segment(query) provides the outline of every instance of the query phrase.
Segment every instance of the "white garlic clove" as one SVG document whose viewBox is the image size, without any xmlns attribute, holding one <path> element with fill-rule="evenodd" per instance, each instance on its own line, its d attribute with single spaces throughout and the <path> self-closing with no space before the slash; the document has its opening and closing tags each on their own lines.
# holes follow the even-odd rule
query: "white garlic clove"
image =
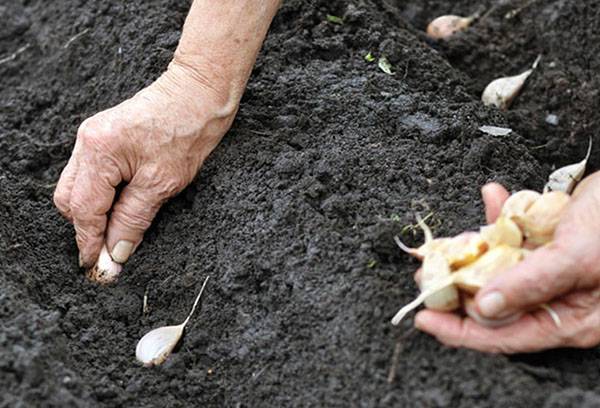
<svg viewBox="0 0 600 408">
<path fill-rule="evenodd" d="M 189 320 L 194 312 L 196 307 L 203 292 L 209 277 L 207 276 L 198 295 L 195 300 L 191 310 L 184 322 L 179 325 L 173 326 L 165 326 L 152 330 L 143 336 L 136 346 L 136 359 L 144 364 L 145 366 L 158 365 L 162 364 L 170 354 L 178 342 L 182 335 L 184 329 Z"/>
<path fill-rule="evenodd" d="M 445 279 L 451 275 L 449 263 L 443 255 L 437 252 L 433 252 L 425 256 L 422 266 L 420 285 L 423 291 L 435 286 L 439 282 Z M 425 299 L 424 303 L 427 308 L 442 311 L 449 311 L 458 308 L 459 304 L 459 299 L 458 292 L 454 286 L 449 286 L 431 295 Z"/>
<path fill-rule="evenodd" d="M 495 223 L 490 225 L 484 226 L 480 228 L 481 234 L 487 243 L 489 248 L 493 248 L 501 244 L 504 244 L 518 249 L 521 246 L 523 239 L 522 231 L 514 221 L 507 217 L 503 216 L 499 216 Z"/>
<path fill-rule="evenodd" d="M 511 195 L 504 203 L 501 210 L 500 217 L 504 217 L 512 220 L 522 229 L 522 222 L 526 212 L 533 204 L 536 201 L 541 197 L 541 193 L 531 190 L 522 190 Z"/>
<path fill-rule="evenodd" d="M 522 228 L 528 247 L 535 248 L 551 242 L 555 229 L 559 222 L 570 199 L 569 195 L 560 191 L 552 191 L 543 194 L 530 206 L 522 220 Z"/>
<path fill-rule="evenodd" d="M 183 325 L 169 326 L 160 327 L 149 332 L 138 342 L 136 349 L 136 358 L 146 366 L 162 364 L 170 354 L 181 337 L 184 329 Z"/>
<path fill-rule="evenodd" d="M 537 66 L 541 56 L 540 54 L 536 59 L 531 68 L 521 74 L 513 76 L 499 78 L 494 80 L 487 85 L 482 95 L 482 101 L 487 105 L 493 105 L 499 108 L 507 109 L 518 94 L 526 80 Z"/>
<path fill-rule="evenodd" d="M 103 284 L 107 284 L 115 282 L 122 269 L 122 264 L 113 261 L 106 247 L 105 243 L 102 248 L 99 256 L 94 266 L 86 270 L 86 277 L 93 281 Z"/>
<path fill-rule="evenodd" d="M 433 20 L 427 27 L 426 31 L 428 36 L 432 38 L 443 39 L 452 36 L 453 34 L 466 28 L 473 22 L 475 18 L 474 16 L 464 17 L 453 15 L 444 15 L 446 16 L 441 16 Z"/>
<path fill-rule="evenodd" d="M 544 187 L 544 193 L 551 191 L 561 191 L 570 194 L 575 186 L 581 179 L 585 171 L 586 165 L 591 152 L 592 140 L 590 137 L 588 150 L 584 159 L 580 162 L 562 167 L 556 170 L 549 176 L 549 180 Z"/>
</svg>

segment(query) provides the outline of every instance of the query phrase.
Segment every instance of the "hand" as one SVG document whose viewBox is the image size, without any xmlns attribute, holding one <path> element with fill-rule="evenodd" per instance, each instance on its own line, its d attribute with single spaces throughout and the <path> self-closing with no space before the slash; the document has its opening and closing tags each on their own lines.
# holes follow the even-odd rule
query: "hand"
<svg viewBox="0 0 600 408">
<path fill-rule="evenodd" d="M 182 191 L 192 180 L 209 153 L 213 150 L 230 126 L 237 109 L 237 100 L 233 103 L 214 88 L 205 85 L 218 83 L 209 78 L 203 81 L 185 65 L 175 59 L 166 72 L 154 83 L 125 102 L 85 120 L 79 128 L 73 153 L 59 180 L 54 196 L 55 206 L 75 227 L 77 244 L 80 250 L 80 265 L 87 268 L 95 262 L 105 239 L 113 260 L 123 264 L 139 244 L 160 207 L 166 200 Z M 123 182 L 127 183 L 114 206 L 115 188 Z M 109 220 L 106 214 L 113 208 Z"/>
<path fill-rule="evenodd" d="M 527 312 L 514 322 L 500 327 L 485 327 L 477 324 L 473 319 L 460 317 L 456 314 L 424 310 L 415 315 L 415 327 L 435 336 L 441 342 L 454 347 L 465 347 L 487 352 L 515 353 L 530 352 L 559 347 L 591 347 L 600 343 L 600 171 L 583 180 L 575 191 L 560 223 L 555 231 L 552 245 L 537 249 L 521 263 L 501 274 L 478 292 L 475 299 L 478 312 L 485 318 L 502 318 L 518 312 Z M 488 222 L 493 222 L 498 216 L 501 206 L 509 194 L 501 185 L 494 183 L 483 186 L 482 192 Z M 548 303 L 561 319 L 561 327 L 557 326 L 546 311 L 536 307 L 543 303 Z"/>
</svg>

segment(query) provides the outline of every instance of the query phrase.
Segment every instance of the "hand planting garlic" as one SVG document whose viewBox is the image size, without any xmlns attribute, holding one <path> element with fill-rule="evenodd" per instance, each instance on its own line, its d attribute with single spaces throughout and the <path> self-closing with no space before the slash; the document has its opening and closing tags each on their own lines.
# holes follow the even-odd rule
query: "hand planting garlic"
<svg viewBox="0 0 600 408">
<path fill-rule="evenodd" d="M 453 34 L 466 28 L 476 19 L 476 15 L 464 17 L 453 15 L 446 15 L 434 19 L 427 27 L 426 31 L 428 36 L 432 38 L 443 39 L 447 38 L 453 35 Z"/>
<path fill-rule="evenodd" d="M 551 191 L 561 191 L 570 194 L 576 183 L 580 181 L 584 173 L 591 152 L 592 144 L 592 140 L 590 137 L 587 154 L 581 162 L 565 166 L 558 169 L 549 176 L 549 180 L 544 187 L 544 192 Z"/>
<path fill-rule="evenodd" d="M 507 77 L 498 78 L 489 83 L 484 90 L 482 96 L 482 101 L 487 105 L 493 105 L 500 108 L 507 109 L 518 94 L 527 79 L 532 73 L 538 65 L 541 55 L 538 55 L 531 68 L 518 75 Z"/>
<path fill-rule="evenodd" d="M 507 323 L 519 316 L 513 316 L 497 321 L 491 321 L 478 315 L 472 300 L 477 291 L 483 287 L 500 273 L 514 266 L 530 254 L 531 250 L 550 242 L 570 197 L 565 193 L 557 191 L 540 194 L 534 191 L 524 190 L 514 194 L 506 200 L 495 223 L 480 228 L 479 232 L 466 232 L 451 238 L 434 238 L 428 226 L 418 216 L 418 224 L 424 232 L 425 242 L 418 248 L 409 248 L 396 238 L 399 247 L 422 261 L 420 285 L 421 293 L 417 298 L 402 308 L 391 321 L 395 325 L 399 324 L 405 315 L 423 303 L 427 308 L 443 311 L 455 310 L 461 306 L 466 313 L 480 323 L 495 325 Z M 546 304 L 538 306 L 548 311 L 557 325 L 561 325 L 558 316 Z"/>
<path fill-rule="evenodd" d="M 86 277 L 93 281 L 103 284 L 107 284 L 115 282 L 122 269 L 122 264 L 113 261 L 112 258 L 107 249 L 106 244 L 103 244 L 100 254 L 95 264 L 90 268 L 86 270 Z"/>
<path fill-rule="evenodd" d="M 196 298 L 189 314 L 183 323 L 173 326 L 164 326 L 153 330 L 144 335 L 137 345 L 136 350 L 136 359 L 141 362 L 146 366 L 159 365 L 165 361 L 175 347 L 182 335 L 185 327 L 194 312 L 197 305 L 203 292 L 209 277 L 207 276 L 199 293 Z"/>
</svg>

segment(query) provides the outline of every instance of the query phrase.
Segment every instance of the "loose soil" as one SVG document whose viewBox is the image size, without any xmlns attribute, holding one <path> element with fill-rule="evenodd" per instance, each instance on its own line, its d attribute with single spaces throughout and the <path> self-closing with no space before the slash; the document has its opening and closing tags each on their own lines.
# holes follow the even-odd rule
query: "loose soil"
<svg viewBox="0 0 600 408">
<path fill-rule="evenodd" d="M 233 127 L 188 189 L 164 206 L 116 284 L 104 288 L 87 280 L 78 267 L 73 228 L 54 209 L 51 193 L 69 157 L 79 123 L 89 115 L 118 103 L 151 82 L 165 69 L 176 46 L 190 1 L 162 0 L 147 2 L 14 0 L 0 4 L 0 59 L 27 45 L 26 49 L 0 66 L 0 407 L 192 407 L 290 407 L 295 406 L 360 407 L 542 407 L 599 406 L 600 349 L 560 350 L 521 356 L 490 355 L 443 346 L 426 334 L 411 330 L 410 318 L 399 327 L 390 326 L 391 315 L 418 292 L 411 276 L 419 264 L 395 247 L 392 237 L 414 222 L 414 213 L 428 214 L 438 236 L 476 228 L 485 221 L 478 190 L 486 181 L 497 180 L 511 189 L 541 189 L 552 168 L 581 160 L 598 127 L 600 78 L 600 4 L 596 1 L 462 1 L 286 0 L 276 16 L 257 61 Z M 135 344 L 148 329 L 183 321 L 206 275 L 211 276 L 203 301 L 175 352 L 161 368 L 143 368 L 134 359 Z M 508 112 L 483 105 L 479 99 L 484 86 L 495 77 L 516 74 L 527 68 L 540 53 L 542 61 Z M 486 19 L 447 41 L 430 40 L 423 34 L 427 23 L 437 15 L 482 13 L 494 7 Z M 510 136 L 492 137 L 477 130 L 482 124 L 513 128 Z M 395 74 L 389 76 L 364 57 L 370 52 L 376 59 L 385 54 Z M 588 169 L 600 169 L 598 149 L 594 147 Z M 415 245 L 423 237 L 409 231 L 402 238 Z M 530 4 L 514 17 L 505 19 L 506 12 Z M 327 14 L 343 18 L 343 26 L 327 20 Z M 558 116 L 558 124 L 547 123 L 549 113 Z M 146 294 L 149 311 L 141 309 Z"/>
</svg>

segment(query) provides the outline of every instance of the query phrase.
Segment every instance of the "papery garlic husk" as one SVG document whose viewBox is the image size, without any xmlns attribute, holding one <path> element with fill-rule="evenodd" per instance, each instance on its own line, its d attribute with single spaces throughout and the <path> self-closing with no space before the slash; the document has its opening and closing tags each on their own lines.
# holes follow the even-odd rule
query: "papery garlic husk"
<svg viewBox="0 0 600 408">
<path fill-rule="evenodd" d="M 518 226 L 522 228 L 522 223 L 526 212 L 533 204 L 536 201 L 541 197 L 541 194 L 532 190 L 522 190 L 515 193 L 508 197 L 501 208 L 500 217 L 504 217 L 510 219 L 515 222 Z"/>
<path fill-rule="evenodd" d="M 485 253 L 474 262 L 460 269 L 452 274 L 453 282 L 458 288 L 468 293 L 474 294 L 500 273 L 510 268 L 518 263 L 524 256 L 520 248 L 515 248 L 504 244 L 500 244 Z"/>
<path fill-rule="evenodd" d="M 529 247 L 534 248 L 547 244 L 551 241 L 556 227 L 560 221 L 569 200 L 570 196 L 564 192 L 558 191 L 552 191 L 541 195 L 539 199 L 535 201 L 527 211 L 523 220 L 522 228 L 526 240 L 525 244 Z"/>
<path fill-rule="evenodd" d="M 526 80 L 537 66 L 538 63 L 541 56 L 538 56 L 531 68 L 524 72 L 518 75 L 507 77 L 498 78 L 489 83 L 484 90 L 482 96 L 482 101 L 487 105 L 493 105 L 497 107 L 505 109 L 508 108 L 523 86 Z"/>
<path fill-rule="evenodd" d="M 501 319 L 491 319 L 485 318 L 478 313 L 473 296 L 468 295 L 464 295 L 462 305 L 465 313 L 479 324 L 490 327 L 495 327 L 505 325 L 513 322 L 517 320 L 522 314 L 522 312 L 518 312 L 516 313 Z"/>
<path fill-rule="evenodd" d="M 449 37 L 455 33 L 468 27 L 474 20 L 474 16 L 464 17 L 453 15 L 444 15 L 446 16 L 441 16 L 433 20 L 427 27 L 426 31 L 428 36 L 432 38 L 444 39 Z"/>
<path fill-rule="evenodd" d="M 450 276 L 451 272 L 450 267 L 445 257 L 441 254 L 437 252 L 433 252 L 425 256 L 422 266 L 421 272 L 420 289 L 424 291 L 434 286 L 439 282 Z M 449 311 L 458 308 L 459 304 L 459 298 L 457 289 L 453 286 L 448 286 L 427 297 L 424 302 L 425 306 L 428 308 L 441 311 Z"/>
<path fill-rule="evenodd" d="M 141 362 L 146 366 L 159 365 L 163 363 L 175 347 L 182 335 L 185 327 L 193 314 L 203 292 L 209 277 L 207 276 L 198 295 L 195 300 L 190 312 L 184 322 L 179 325 L 171 326 L 165 326 L 154 329 L 144 335 L 137 344 L 136 349 L 136 359 Z"/>
<path fill-rule="evenodd" d="M 587 154 L 581 162 L 562 167 L 556 170 L 549 176 L 549 180 L 544 187 L 544 192 L 555 191 L 561 191 L 570 194 L 575 186 L 581 179 L 585 171 L 586 165 L 591 152 L 592 140 L 590 137 Z"/>
<path fill-rule="evenodd" d="M 100 254 L 95 264 L 85 272 L 86 277 L 93 281 L 103 284 L 109 284 L 116 281 L 122 269 L 122 264 L 113 261 L 107 249 L 106 244 L 103 244 Z"/>
<path fill-rule="evenodd" d="M 523 240 L 522 232 L 518 225 L 511 219 L 505 216 L 499 216 L 494 223 L 480 228 L 481 235 L 486 242 L 489 248 L 493 248 L 501 244 L 505 244 L 515 248 L 520 248 L 522 244 Z"/>
<path fill-rule="evenodd" d="M 170 354 L 178 342 L 182 335 L 184 328 L 184 324 L 173 326 L 168 326 L 160 327 L 149 332 L 138 342 L 136 349 L 136 358 L 146 366 L 159 365 L 163 363 Z"/>
</svg>

